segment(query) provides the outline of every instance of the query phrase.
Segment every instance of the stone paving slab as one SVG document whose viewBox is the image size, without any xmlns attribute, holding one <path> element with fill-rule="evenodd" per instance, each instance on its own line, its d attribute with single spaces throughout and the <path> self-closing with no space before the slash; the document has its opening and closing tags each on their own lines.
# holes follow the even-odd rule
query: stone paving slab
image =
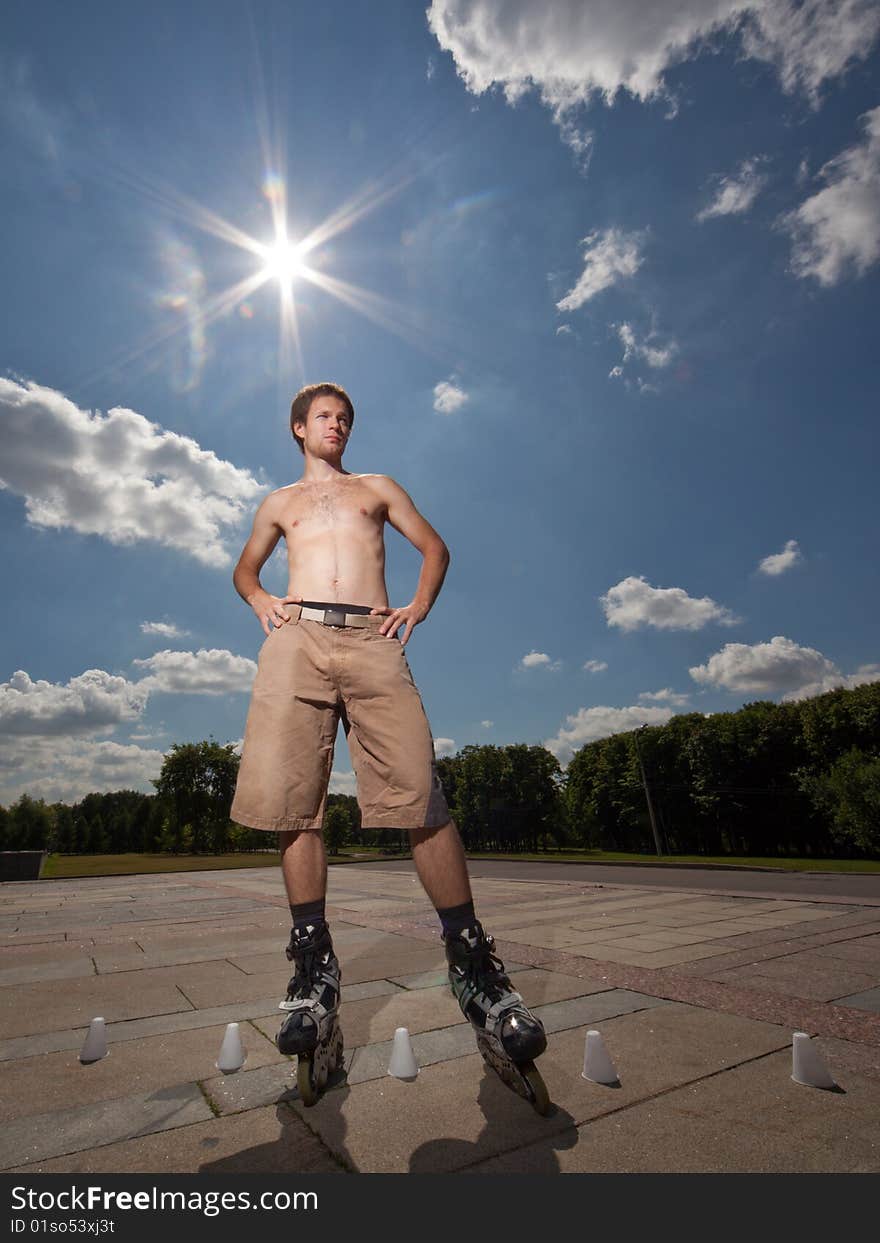
<svg viewBox="0 0 880 1243">
<path fill-rule="evenodd" d="M 250 1174 L 309 1174 L 344 1173 L 344 1169 L 299 1117 L 284 1105 L 256 1109 L 179 1127 L 173 1130 L 108 1144 L 68 1156 L 15 1167 L 13 1173 L 159 1173 Z"/>
<path fill-rule="evenodd" d="M 880 1172 L 880 1083 L 849 1074 L 845 1095 L 802 1087 L 790 1081 L 791 1056 L 788 1050 L 765 1057 L 570 1129 L 564 1137 L 546 1138 L 513 1152 L 480 1162 L 470 1169 L 476 1173 L 594 1172 L 675 1173 L 729 1172 L 782 1173 L 835 1172 Z"/>
<path fill-rule="evenodd" d="M 337 1087 L 308 1110 L 297 1100 L 292 1105 L 332 1150 L 362 1172 L 440 1172 L 454 1170 L 504 1151 L 518 1150 L 533 1140 L 572 1130 L 582 1121 L 682 1084 L 692 1082 L 736 1063 L 774 1050 L 787 1038 L 772 1026 L 733 1019 L 725 1020 L 722 1031 L 716 1017 L 691 1007 L 664 1005 L 604 1021 L 602 1029 L 617 1055 L 622 1084 L 619 1089 L 604 1088 L 581 1079 L 586 1026 L 569 1029 L 554 1039 L 539 1063 L 556 1111 L 544 1119 L 501 1083 L 476 1052 L 422 1067 L 415 1082 L 405 1083 L 386 1076 Z M 645 1056 L 646 1044 L 666 1056 Z"/>
<path fill-rule="evenodd" d="M 275 995 L 244 1003 L 149 1016 L 141 1019 L 109 1023 L 106 1028 L 108 1044 L 178 1031 L 203 1029 L 221 1023 L 249 1021 L 277 1015 L 279 1003 L 277 989 Z M 0 1041 L 0 1062 L 25 1058 L 36 1055 L 68 1050 L 80 1051 L 88 1028 L 82 1027 Z M 385 979 L 350 985 L 347 989 L 347 996 L 354 1001 L 357 997 L 399 992 L 398 987 Z"/>
<path fill-rule="evenodd" d="M 224 1024 L 113 1043 L 107 1057 L 88 1065 L 79 1063 L 79 1048 L 0 1063 L 0 1097 L 3 1101 L 4 1123 L 14 1118 L 49 1113 L 140 1092 L 148 1095 L 153 1090 L 187 1081 L 203 1080 L 216 1075 L 216 1061 L 226 1029 Z M 247 1021 L 240 1023 L 240 1032 L 247 1057 L 245 1064 L 248 1070 L 284 1060 L 273 1043 Z"/>
<path fill-rule="evenodd" d="M 118 1140 L 201 1121 L 213 1116 L 198 1086 L 191 1082 L 152 1090 L 148 1092 L 23 1118 L 6 1122 L 0 1132 L 0 1169 L 7 1169 L 14 1163 L 30 1162 L 98 1146 Z"/>
<path fill-rule="evenodd" d="M 841 997 L 836 1000 L 841 1004 L 880 1013 L 880 987 L 873 987 L 863 992 Z"/>
<path fill-rule="evenodd" d="M 499 1153 L 525 1171 L 544 1138 L 542 1162 L 580 1161 L 599 1125 L 640 1116 L 630 1135 L 646 1151 L 652 1108 L 773 1059 L 790 1065 L 791 1027 L 824 1033 L 816 1039 L 839 1078 L 845 1073 L 870 1105 L 880 1084 L 880 1024 L 875 997 L 880 981 L 880 921 L 876 907 L 846 903 L 556 882 L 474 880 L 478 911 L 522 994 L 545 1021 L 551 1042 L 541 1064 L 559 1110 L 555 1131 L 485 1070 L 449 991 L 436 917 L 412 874 L 331 869 L 328 911 L 343 964 L 346 1071 L 316 1109 L 305 1111 L 295 1092 L 295 1063 L 279 1056 L 273 1042 L 280 1018 L 277 1004 L 290 970 L 282 952 L 290 922 L 278 867 L 254 873 L 199 873 L 180 880 L 146 877 L 1 887 L 6 919 L 23 931 L 0 933 L 0 972 L 7 971 L 12 1015 L 24 997 L 30 1032 L 14 1026 L 0 1042 L 0 1092 L 9 1083 L 13 1127 L 27 1125 L 38 1137 L 48 1118 L 63 1115 L 68 1143 L 96 1144 L 91 1153 L 44 1156 L 26 1167 L 163 1169 L 211 1168 L 196 1137 L 211 1127 L 220 1169 L 284 1169 L 306 1138 L 322 1161 L 334 1160 L 309 1130 L 331 1098 L 341 1108 L 339 1160 L 372 1169 L 360 1151 L 378 1136 L 409 1141 L 409 1154 L 391 1169 L 482 1169 Z M 804 1169 L 871 1168 L 875 1114 L 854 1109 L 830 1117 L 841 1124 L 832 1162 L 824 1136 L 809 1120 L 793 1145 Z M 203 1087 L 223 1118 L 148 1117 L 162 1134 L 106 1133 L 74 1113 L 78 1109 L 144 1122 L 144 1086 L 208 1109 Z M 599 1025 L 622 1073 L 621 1088 L 600 1090 L 580 1078 L 586 1027 Z M 213 1066 L 226 1021 L 242 1022 L 259 1050 L 236 1075 L 221 1076 Z M 415 1084 L 401 1084 L 386 1074 L 394 1027 L 408 1025 L 422 1070 Z M 122 1006 L 108 1028 L 111 1057 L 84 1069 L 76 1060 L 89 1017 Z M 741 1146 L 744 1160 L 779 1162 L 783 1135 L 750 1122 L 764 1149 Z M 705 1125 L 706 1168 L 724 1168 L 722 1143 L 712 1149 L 712 1097 L 696 1115 L 695 1134 Z M 846 989 L 852 1007 L 797 996 L 803 978 L 822 988 Z M 59 1010 L 53 972 L 81 1008 Z M 432 1100 L 437 1092 L 458 1127 L 443 1132 L 444 1104 Z M 129 1014 L 124 1008 L 137 993 L 150 1004 Z M 262 1141 L 249 1133 L 249 1119 L 260 1119 Z M 689 1114 L 684 1108 L 678 1129 L 686 1136 Z M 530 1134 L 524 1116 L 546 1128 Z M 356 1132 L 354 1148 L 345 1137 L 350 1123 Z"/>
</svg>

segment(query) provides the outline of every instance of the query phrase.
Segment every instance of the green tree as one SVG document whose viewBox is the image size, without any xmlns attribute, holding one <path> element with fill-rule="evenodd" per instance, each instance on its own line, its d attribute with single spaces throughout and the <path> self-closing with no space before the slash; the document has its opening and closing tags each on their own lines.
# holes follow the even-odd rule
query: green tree
<svg viewBox="0 0 880 1243">
<path fill-rule="evenodd" d="M 165 756 L 159 778 L 153 782 L 159 797 L 166 806 L 169 819 L 169 832 L 163 840 L 174 842 L 181 848 L 185 839 L 184 826 L 189 826 L 188 839 L 195 853 L 211 849 L 218 853 L 224 849 L 229 825 L 229 812 L 240 762 L 231 744 L 222 746 L 210 740 L 198 743 L 174 744 Z"/>
<path fill-rule="evenodd" d="M 348 811 L 343 805 L 336 803 L 327 807 L 324 823 L 324 838 L 326 846 L 332 855 L 338 855 L 340 847 L 347 841 L 351 826 Z"/>
</svg>

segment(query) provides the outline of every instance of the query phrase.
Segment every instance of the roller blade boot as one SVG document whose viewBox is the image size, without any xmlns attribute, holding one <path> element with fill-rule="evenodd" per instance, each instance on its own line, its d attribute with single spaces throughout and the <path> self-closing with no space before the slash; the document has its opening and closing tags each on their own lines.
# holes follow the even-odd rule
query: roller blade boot
<svg viewBox="0 0 880 1243">
<path fill-rule="evenodd" d="M 325 924 L 318 928 L 309 925 L 304 935 L 293 928 L 285 954 L 295 965 L 295 972 L 288 983 L 287 998 L 278 1005 L 287 1015 L 276 1038 L 277 1047 L 282 1054 L 298 1056 L 297 1087 L 304 1106 L 311 1106 L 316 1103 L 330 1075 L 343 1064 L 343 1038 L 338 1019 L 340 999 L 341 971 L 334 952 L 329 930 Z"/>
<path fill-rule="evenodd" d="M 546 1050 L 546 1035 L 541 1021 L 529 1012 L 520 994 L 513 990 L 502 961 L 493 952 L 495 945 L 494 937 L 486 936 L 478 920 L 474 927 L 443 937 L 449 969 L 449 983 L 463 1013 L 473 1026 L 479 1051 L 487 1064 L 497 1073 L 504 1083 L 529 1102 L 539 1115 L 547 1114 L 550 1105 L 547 1089 L 533 1061 Z"/>
</svg>

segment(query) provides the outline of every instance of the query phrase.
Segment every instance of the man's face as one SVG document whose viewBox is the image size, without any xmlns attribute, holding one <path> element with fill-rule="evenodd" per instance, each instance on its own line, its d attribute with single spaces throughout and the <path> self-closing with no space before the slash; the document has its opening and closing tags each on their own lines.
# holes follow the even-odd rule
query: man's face
<svg viewBox="0 0 880 1243">
<path fill-rule="evenodd" d="M 314 397 L 308 412 L 305 425 L 296 422 L 296 431 L 303 437 L 307 450 L 315 456 L 335 458 L 340 457 L 345 448 L 351 429 L 351 420 L 346 403 L 335 395 Z"/>
</svg>

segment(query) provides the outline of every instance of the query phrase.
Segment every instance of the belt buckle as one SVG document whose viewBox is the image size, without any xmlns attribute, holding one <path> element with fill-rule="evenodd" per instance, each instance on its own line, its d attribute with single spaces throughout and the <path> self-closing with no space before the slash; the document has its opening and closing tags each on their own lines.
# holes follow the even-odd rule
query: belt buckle
<svg viewBox="0 0 880 1243">
<path fill-rule="evenodd" d="M 346 615 L 342 610 L 328 609 L 324 611 L 323 624 L 336 627 L 344 627 L 346 623 L 345 619 Z"/>
</svg>

